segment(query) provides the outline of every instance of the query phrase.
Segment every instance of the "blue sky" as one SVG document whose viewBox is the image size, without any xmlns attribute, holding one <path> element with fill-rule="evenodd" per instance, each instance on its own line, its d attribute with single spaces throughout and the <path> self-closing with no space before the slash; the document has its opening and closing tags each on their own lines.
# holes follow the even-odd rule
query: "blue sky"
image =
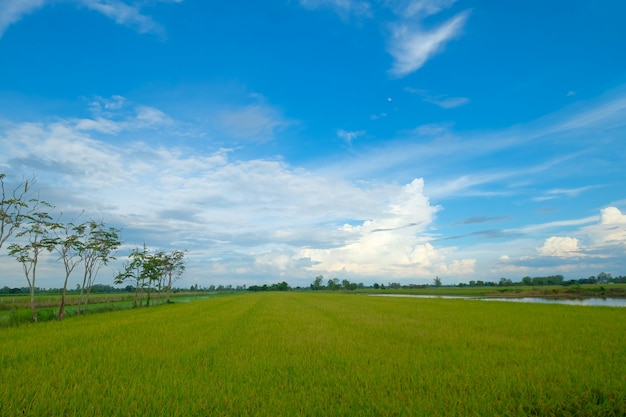
<svg viewBox="0 0 626 417">
<path fill-rule="evenodd" d="M 0 0 L 0 169 L 10 182 L 35 175 L 41 197 L 53 203 L 67 220 L 81 213 L 121 229 L 124 242 L 119 258 L 144 242 L 154 250 L 188 249 L 187 272 L 180 285 L 252 285 L 286 280 L 293 285 L 308 285 L 317 274 L 358 282 L 430 283 L 436 275 L 446 284 L 560 274 L 569 279 L 604 273 L 626 274 L 626 54 L 624 50 L 626 4 L 619 0 L 498 2 L 474 0 L 290 0 L 212 2 L 196 0 Z M 61 286 L 62 267 L 50 254 L 42 264 L 38 286 Z M 0 254 L 1 285 L 26 285 L 18 263 Z M 99 282 L 110 283 L 119 261 L 101 272 Z"/>
</svg>

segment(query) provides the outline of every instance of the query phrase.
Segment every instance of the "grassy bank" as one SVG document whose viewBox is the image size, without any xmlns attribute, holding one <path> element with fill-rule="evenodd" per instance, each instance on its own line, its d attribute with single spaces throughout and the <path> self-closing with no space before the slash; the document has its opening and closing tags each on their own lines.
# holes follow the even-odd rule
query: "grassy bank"
<svg viewBox="0 0 626 417">
<path fill-rule="evenodd" d="M 622 298 L 626 297 L 626 284 L 583 284 L 567 286 L 559 285 L 537 286 L 481 286 L 449 287 L 445 286 L 437 287 L 432 286 L 421 288 L 400 288 L 398 289 L 388 288 L 384 290 L 375 290 L 371 289 L 359 290 L 359 292 L 368 293 L 414 294 L 419 295 L 448 296 L 477 297 L 555 297 L 574 298 L 597 297 L 607 297 Z"/>
<path fill-rule="evenodd" d="M 30 299 L 28 295 L 6 295 L 0 297 L 0 328 L 22 325 L 33 321 L 30 306 Z M 92 314 L 132 308 L 134 304 L 134 294 L 128 293 L 115 293 L 113 294 L 96 294 L 90 296 L 87 313 Z M 61 294 L 46 294 L 35 296 L 38 315 L 38 321 L 42 322 L 56 319 L 61 301 Z M 172 294 L 170 302 L 185 302 L 208 297 L 206 293 L 190 292 L 180 292 Z M 66 296 L 66 304 L 64 318 L 68 319 L 77 315 L 79 296 L 73 294 Z M 166 298 L 162 294 L 159 298 L 151 297 L 151 305 L 164 303 Z M 143 305 L 148 301 L 144 293 L 137 302 Z"/>
<path fill-rule="evenodd" d="M 618 416 L 626 415 L 626 312 L 622 309 L 484 302 L 471 300 L 384 298 L 360 295 L 301 293 L 244 294 L 146 309 L 136 309 L 0 330 L 0 400 L 0 415 L 62 416 L 66 415 L 120 416 L 124 415 L 179 416 L 315 415 L 376 416 L 396 415 L 427 416 L 543 415 Z"/>
</svg>

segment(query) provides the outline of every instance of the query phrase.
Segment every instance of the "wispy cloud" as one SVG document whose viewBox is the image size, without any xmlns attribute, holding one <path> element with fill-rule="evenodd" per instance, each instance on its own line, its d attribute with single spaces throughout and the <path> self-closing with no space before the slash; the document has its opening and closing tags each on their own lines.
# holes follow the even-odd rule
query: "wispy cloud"
<svg viewBox="0 0 626 417">
<path fill-rule="evenodd" d="M 357 15 L 367 17 L 375 17 L 373 4 L 382 8 L 383 13 L 379 9 L 380 14 L 389 14 L 389 10 L 394 16 L 393 21 L 388 22 L 390 36 L 387 41 L 387 49 L 394 61 L 389 73 L 393 77 L 401 78 L 420 69 L 431 58 L 442 51 L 447 43 L 460 35 L 469 16 L 468 10 L 457 14 L 444 22 L 433 26 L 425 24 L 425 20 L 431 16 L 436 15 L 449 8 L 454 4 L 457 0 L 386 0 L 382 2 L 373 3 L 357 0 L 299 0 L 302 6 L 309 9 L 316 9 L 325 7 L 334 9 L 341 16 Z M 434 103 L 445 108 L 456 107 L 465 103 L 455 99 Z"/>
<path fill-rule="evenodd" d="M 456 224 L 479 224 L 491 222 L 496 222 L 501 221 L 507 219 L 507 217 L 503 216 L 488 217 L 484 216 L 472 216 L 474 217 L 469 217 L 460 221 L 455 223 Z"/>
<path fill-rule="evenodd" d="M 106 16 L 114 21 L 118 24 L 131 27 L 140 33 L 151 33 L 164 36 L 164 29 L 149 16 L 141 12 L 140 5 L 136 4 L 130 4 L 121 0 L 3 0 L 0 4 L 0 38 L 9 26 L 17 22 L 28 14 L 32 13 L 46 5 L 56 2 L 72 3 L 100 13 Z M 183 0 L 148 0 L 144 3 L 166 2 L 177 3 L 181 3 Z"/>
<path fill-rule="evenodd" d="M 356 131 L 348 131 L 341 129 L 340 128 L 337 132 L 337 136 L 342 139 L 346 141 L 349 145 L 351 145 L 353 140 L 359 137 L 364 135 L 366 133 L 364 130 Z"/>
<path fill-rule="evenodd" d="M 0 5 L 0 39 L 9 26 L 19 21 L 26 15 L 35 11 L 43 6 L 51 0 L 4 0 Z"/>
<path fill-rule="evenodd" d="M 469 15 L 468 10 L 457 15 L 431 30 L 423 27 L 422 23 L 412 23 L 404 21 L 393 23 L 391 27 L 391 37 L 389 41 L 388 51 L 395 60 L 389 73 L 395 77 L 403 77 L 419 69 L 432 57 L 443 50 L 447 42 L 459 36 Z"/>
<path fill-rule="evenodd" d="M 545 201 L 565 197 L 575 197 L 587 191 L 598 187 L 596 186 L 583 186 L 585 187 L 580 187 L 568 189 L 561 188 L 548 190 L 545 191 L 542 196 L 533 197 L 533 201 Z"/>
<path fill-rule="evenodd" d="M 310 9 L 314 9 L 327 7 L 333 9 L 341 15 L 352 14 L 362 16 L 371 16 L 371 6 L 367 1 L 355 0 L 300 0 L 300 4 L 304 7 Z"/>
<path fill-rule="evenodd" d="M 119 24 L 127 26 L 134 27 L 140 33 L 155 33 L 161 35 L 163 34 L 163 28 L 150 17 L 141 13 L 137 6 L 132 6 L 118 0 L 81 0 L 82 4 L 89 9 L 96 11 L 110 18 Z"/>
<path fill-rule="evenodd" d="M 406 86 L 405 91 L 417 95 L 421 97 L 423 102 L 434 104 L 444 109 L 450 109 L 458 107 L 467 104 L 470 100 L 465 97 L 451 97 L 444 95 L 434 95 L 428 92 L 427 90 L 411 88 Z"/>
<path fill-rule="evenodd" d="M 235 138 L 250 141 L 262 143 L 274 139 L 276 132 L 281 129 L 285 128 L 292 123 L 283 116 L 279 110 L 264 103 L 262 104 L 253 104 L 241 107 L 237 107 L 221 111 L 218 116 L 219 122 L 224 130 Z"/>
<path fill-rule="evenodd" d="M 452 6 L 457 0 L 407 0 L 403 1 L 395 2 L 395 8 L 398 14 L 399 14 L 405 18 L 415 17 L 419 17 L 421 18 L 434 15 Z"/>
</svg>

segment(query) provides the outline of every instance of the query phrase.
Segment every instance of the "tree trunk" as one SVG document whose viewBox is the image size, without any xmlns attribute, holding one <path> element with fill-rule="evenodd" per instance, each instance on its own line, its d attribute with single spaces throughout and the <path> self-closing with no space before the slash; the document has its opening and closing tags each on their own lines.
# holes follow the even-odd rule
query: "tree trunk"
<svg viewBox="0 0 626 417">
<path fill-rule="evenodd" d="M 170 271 L 169 276 L 169 277 L 167 289 L 166 304 L 168 304 L 170 303 L 170 299 L 172 282 L 172 274 Z"/>
<path fill-rule="evenodd" d="M 61 301 L 57 318 L 59 321 L 63 320 L 64 314 L 65 303 L 67 288 L 67 284 L 69 277 L 68 273 L 66 276 L 64 283 Z"/>
<path fill-rule="evenodd" d="M 137 304 L 139 291 L 139 283 L 136 283 L 135 293 L 134 298 L 133 308 L 137 308 Z"/>
<path fill-rule="evenodd" d="M 33 322 L 37 322 L 37 315 L 35 299 L 35 289 L 36 269 L 36 265 L 37 261 L 36 260 L 33 262 L 32 275 L 32 282 L 30 290 L 30 299 L 32 314 L 32 318 Z"/>
<path fill-rule="evenodd" d="M 34 282 L 32 287 L 31 285 L 30 294 L 30 301 L 32 313 L 32 318 L 33 322 L 37 322 L 37 315 L 35 299 L 34 288 Z"/>
</svg>

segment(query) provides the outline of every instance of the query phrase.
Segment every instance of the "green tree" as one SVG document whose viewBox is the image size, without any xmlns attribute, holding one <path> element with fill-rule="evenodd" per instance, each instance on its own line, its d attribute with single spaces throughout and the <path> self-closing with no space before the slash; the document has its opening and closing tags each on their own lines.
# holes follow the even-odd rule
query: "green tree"
<svg viewBox="0 0 626 417">
<path fill-rule="evenodd" d="M 434 286 L 437 287 L 441 287 L 442 283 L 441 279 L 437 276 L 436 277 L 433 281 Z"/>
<path fill-rule="evenodd" d="M 327 283 L 327 288 L 330 290 L 337 290 L 341 288 L 340 282 L 338 278 L 332 278 L 334 279 L 329 279 Z"/>
<path fill-rule="evenodd" d="M 133 309 L 141 305 L 141 301 L 139 300 L 139 296 L 143 289 L 143 281 L 144 277 L 142 273 L 143 268 L 144 252 L 140 252 L 136 247 L 129 256 L 129 261 L 124 263 L 124 271 L 118 273 L 114 279 L 114 284 L 121 284 L 128 281 L 132 282 L 134 285 L 134 293 Z"/>
<path fill-rule="evenodd" d="M 314 281 L 311 285 L 311 289 L 314 290 L 319 290 L 323 289 L 323 284 L 324 276 L 322 275 L 320 275 L 315 277 Z"/>
<path fill-rule="evenodd" d="M 175 250 L 168 255 L 165 270 L 166 275 L 168 280 L 167 289 L 167 297 L 166 302 L 169 303 L 172 289 L 172 284 L 177 280 L 181 278 L 186 268 L 184 263 L 185 251 L 179 250 Z"/>
<path fill-rule="evenodd" d="M 510 279 L 503 277 L 501 278 L 500 279 L 498 285 L 501 286 L 509 286 L 513 285 L 513 283 Z"/>
<path fill-rule="evenodd" d="M 33 321 L 37 323 L 37 313 L 35 299 L 36 277 L 37 267 L 41 254 L 46 251 L 51 252 L 55 246 L 55 240 L 51 236 L 52 231 L 59 225 L 51 220 L 53 219 L 45 209 L 54 208 L 50 203 L 36 199 L 31 199 L 29 207 L 32 208 L 31 212 L 20 220 L 20 230 L 16 234 L 16 238 L 21 239 L 24 243 L 14 243 L 8 246 L 8 250 L 10 255 L 15 257 L 17 261 L 21 263 L 30 291 L 30 301 Z"/>
<path fill-rule="evenodd" d="M 79 297 L 79 303 L 77 313 L 86 312 L 90 293 L 98 272 L 100 268 L 116 258 L 112 255 L 121 244 L 119 236 L 120 231 L 112 227 L 107 228 L 102 221 L 98 222 L 91 220 L 85 224 L 85 236 L 83 244 L 80 251 L 80 256 L 82 259 L 84 268 L 83 279 Z"/>
<path fill-rule="evenodd" d="M 63 263 L 65 272 L 65 277 L 62 292 L 61 301 L 57 317 L 59 321 L 63 319 L 64 315 L 67 290 L 67 285 L 71 274 L 77 265 L 83 261 L 81 256 L 84 246 L 84 238 L 86 226 L 84 224 L 76 226 L 72 223 L 65 225 L 58 224 L 55 241 L 55 248 L 59 256 Z"/>
</svg>

